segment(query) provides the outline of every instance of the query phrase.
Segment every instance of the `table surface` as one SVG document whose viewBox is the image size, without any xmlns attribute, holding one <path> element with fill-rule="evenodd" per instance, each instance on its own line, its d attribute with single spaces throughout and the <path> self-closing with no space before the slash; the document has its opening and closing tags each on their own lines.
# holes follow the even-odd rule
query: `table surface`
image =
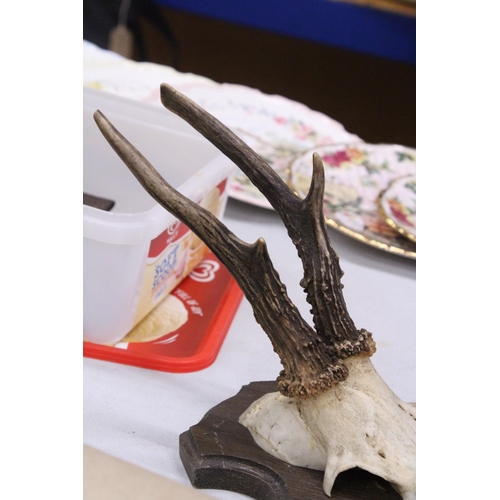
<svg viewBox="0 0 500 500">
<path fill-rule="evenodd" d="M 195 424 L 214 406 L 237 393 L 242 386 L 254 381 L 274 380 L 282 367 L 267 337 L 255 321 L 249 303 L 243 299 L 216 360 L 210 367 L 198 372 L 177 374 L 156 371 L 92 359 L 83 359 L 84 399 L 83 434 L 85 444 L 158 474 L 185 484 L 189 481 L 179 457 L 178 443 L 179 435 Z M 329 228 L 329 233 L 344 273 L 343 281 L 346 303 L 356 326 L 371 331 L 377 343 L 377 351 L 372 359 L 377 370 L 397 395 L 405 401 L 415 401 L 415 342 L 416 310 L 415 261 L 373 248 Z M 301 264 L 280 220 L 274 211 L 229 199 L 223 221 L 239 237 L 251 243 L 261 236 L 266 240 L 271 256 L 291 299 L 310 322 L 309 307 L 299 283 L 302 276 Z M 228 500 L 248 497 L 230 492 L 213 490 L 208 493 L 215 498 Z"/>
</svg>

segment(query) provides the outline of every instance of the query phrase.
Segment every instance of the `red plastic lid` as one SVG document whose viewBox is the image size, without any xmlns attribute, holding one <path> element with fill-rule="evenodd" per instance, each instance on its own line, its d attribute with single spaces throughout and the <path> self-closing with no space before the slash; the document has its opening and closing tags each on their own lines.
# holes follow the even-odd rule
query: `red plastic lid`
<svg viewBox="0 0 500 500">
<path fill-rule="evenodd" d="M 201 370 L 209 366 L 215 361 L 227 332 L 242 299 L 243 294 L 233 277 L 213 254 L 209 253 L 193 272 L 170 293 L 182 301 L 188 312 L 188 321 L 178 329 L 152 341 L 136 343 L 120 344 L 114 347 L 87 342 L 83 342 L 83 353 L 85 357 L 104 360 L 167 372 L 188 372 Z"/>
</svg>

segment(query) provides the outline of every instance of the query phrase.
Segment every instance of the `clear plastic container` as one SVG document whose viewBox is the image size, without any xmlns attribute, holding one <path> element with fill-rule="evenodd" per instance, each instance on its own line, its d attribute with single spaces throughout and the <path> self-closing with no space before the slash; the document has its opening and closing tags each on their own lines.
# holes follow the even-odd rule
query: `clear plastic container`
<svg viewBox="0 0 500 500">
<path fill-rule="evenodd" d="M 84 89 L 83 116 L 83 183 L 84 193 L 114 201 L 114 205 L 110 212 L 83 205 L 83 338 L 87 341 L 111 345 L 119 341 L 164 298 L 202 259 L 206 248 L 195 235 L 150 197 L 104 139 L 93 119 L 94 110 L 100 109 L 120 132 L 143 154 L 169 183 L 186 196 L 222 217 L 227 200 L 227 180 L 235 166 L 205 139 L 179 118 L 167 110 L 110 95 L 103 92 Z"/>
</svg>

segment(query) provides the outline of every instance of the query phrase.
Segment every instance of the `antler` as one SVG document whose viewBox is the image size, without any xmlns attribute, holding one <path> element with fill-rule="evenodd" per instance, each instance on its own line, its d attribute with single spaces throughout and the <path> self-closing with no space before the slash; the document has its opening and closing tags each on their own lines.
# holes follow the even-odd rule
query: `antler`
<svg viewBox="0 0 500 500">
<path fill-rule="evenodd" d="M 168 85 L 161 84 L 161 98 L 163 104 L 194 127 L 240 168 L 266 197 L 282 219 L 303 263 L 304 277 L 301 283 L 311 304 L 315 331 L 304 320 L 286 293 L 286 289 L 273 266 L 263 238 L 251 245 L 240 240 L 209 212 L 182 195 L 169 185 L 135 147 L 128 142 L 98 110 L 93 116 L 106 139 L 143 186 L 154 199 L 183 222 L 208 245 L 235 278 L 252 306 L 255 318 L 269 337 L 283 365 L 278 381 L 279 391 L 286 396 L 307 397 L 321 393 L 347 377 L 348 371 L 341 359 L 361 353 L 371 354 L 376 350 L 370 332 L 356 329 L 346 307 L 342 292 L 341 271 L 336 254 L 329 241 L 323 214 L 324 171 L 320 157 L 314 154 L 312 182 L 307 197 L 302 201 L 259 156 L 231 131 L 206 111 Z"/>
<path fill-rule="evenodd" d="M 207 244 L 235 278 L 252 306 L 255 318 L 269 337 L 284 367 L 278 379 L 279 391 L 288 396 L 305 397 L 323 392 L 339 380 L 344 380 L 347 375 L 347 368 L 340 362 L 327 355 L 321 342 L 312 328 L 304 321 L 296 307 L 287 296 L 286 290 L 271 262 L 264 239 L 260 239 L 251 246 L 238 238 L 212 214 L 182 195 L 169 185 L 139 151 L 122 136 L 100 111 L 96 111 L 94 118 L 102 133 L 116 152 L 143 186 L 154 199 L 188 226 Z"/>
<path fill-rule="evenodd" d="M 311 186 L 307 197 L 303 200 L 296 196 L 276 172 L 254 151 L 228 128 L 202 108 L 185 96 L 167 84 L 161 84 L 161 100 L 164 106 L 182 118 L 203 135 L 224 154 L 236 164 L 267 199 L 279 215 L 283 222 L 303 264 L 304 277 L 300 284 L 305 290 L 308 302 L 312 307 L 311 311 L 317 335 L 325 345 L 328 353 L 333 357 L 344 358 L 363 352 L 370 355 L 375 352 L 375 344 L 370 333 L 363 329 L 358 331 L 349 314 L 343 297 L 341 279 L 343 273 L 340 267 L 338 257 L 330 243 L 323 214 L 324 170 L 321 159 L 318 154 L 313 154 L 313 169 Z"/>
</svg>

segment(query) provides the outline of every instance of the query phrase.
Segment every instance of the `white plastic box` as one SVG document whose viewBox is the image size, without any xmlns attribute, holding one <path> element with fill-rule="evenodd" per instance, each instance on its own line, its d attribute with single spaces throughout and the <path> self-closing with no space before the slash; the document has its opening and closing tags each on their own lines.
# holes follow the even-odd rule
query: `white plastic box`
<svg viewBox="0 0 500 500">
<path fill-rule="evenodd" d="M 234 168 L 233 164 L 205 139 L 182 120 L 167 110 L 129 100 L 84 87 L 83 112 L 83 183 L 84 193 L 112 200 L 116 203 L 110 212 L 83 205 L 83 340 L 104 344 L 113 344 L 119 341 L 164 298 L 202 259 L 206 248 L 195 235 L 150 197 L 108 144 L 94 122 L 93 115 L 96 109 L 101 110 L 113 124 L 152 164 L 170 184 L 192 200 L 208 208 L 220 218 L 223 214 L 227 200 L 227 179 Z"/>
</svg>

